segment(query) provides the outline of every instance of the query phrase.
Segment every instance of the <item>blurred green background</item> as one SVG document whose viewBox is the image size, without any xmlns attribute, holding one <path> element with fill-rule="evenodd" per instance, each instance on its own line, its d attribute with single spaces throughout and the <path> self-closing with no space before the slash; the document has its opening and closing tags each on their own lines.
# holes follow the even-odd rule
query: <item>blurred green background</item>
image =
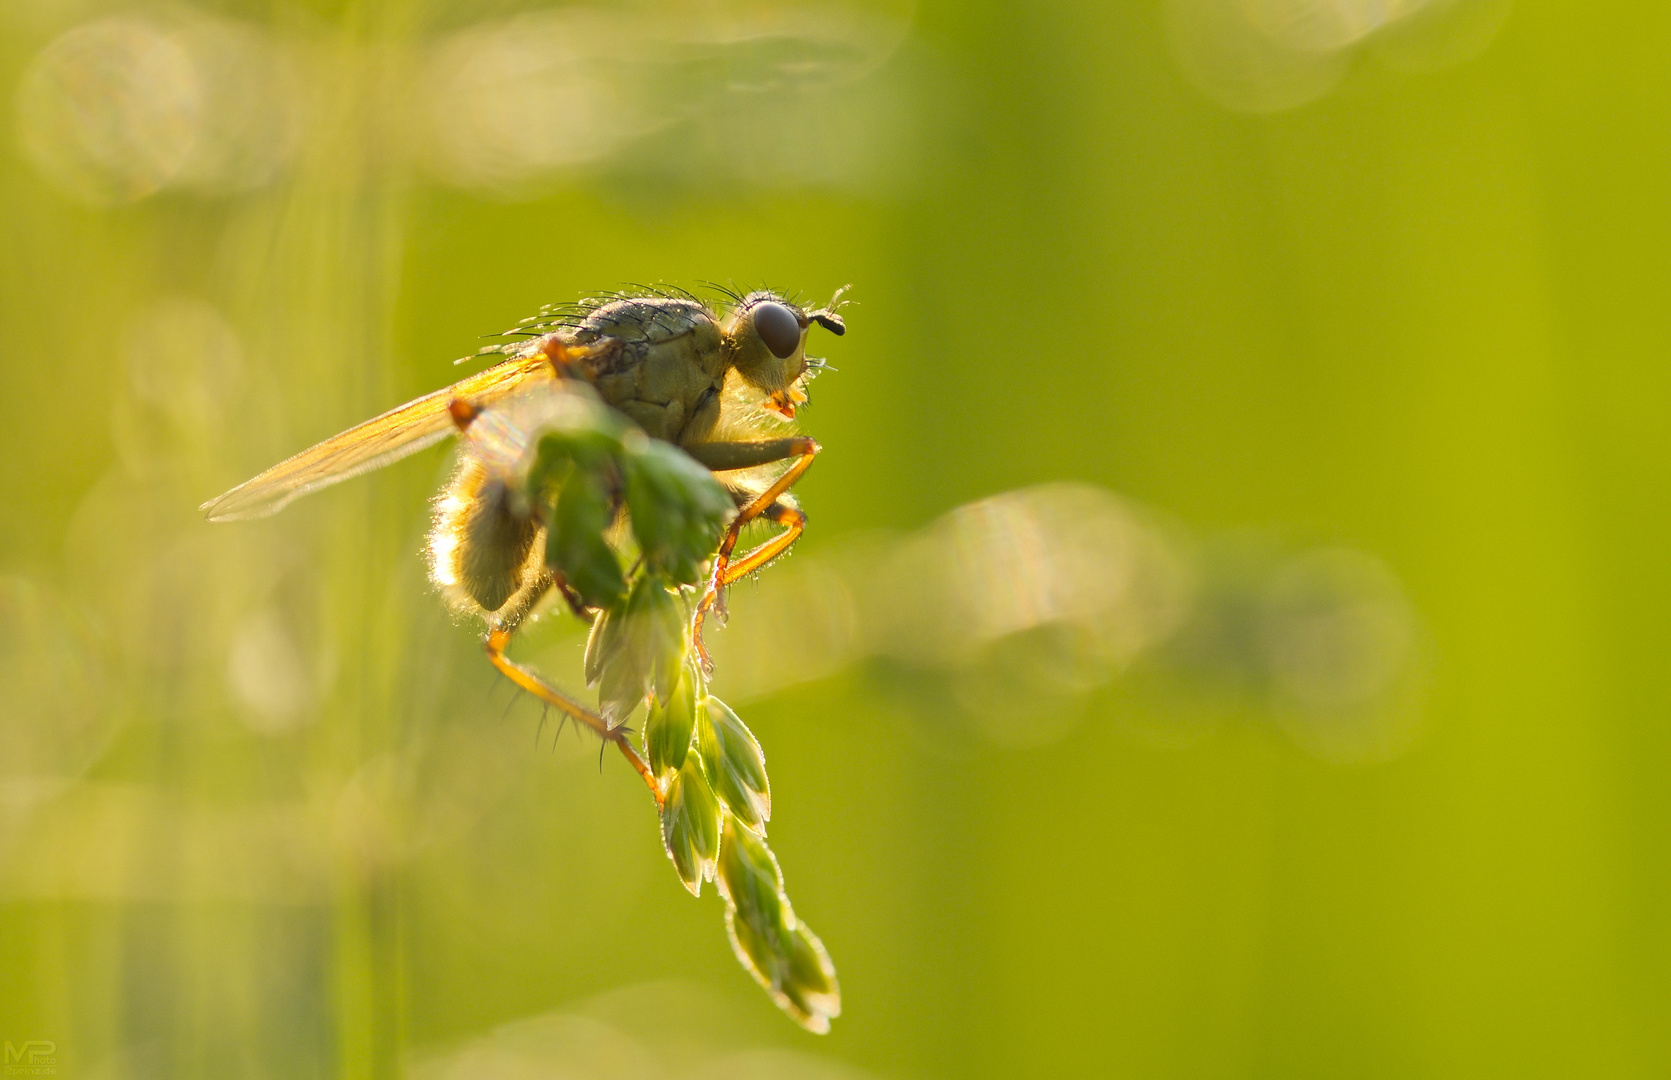
<svg viewBox="0 0 1671 1080">
<path fill-rule="evenodd" d="M 868 4 L 790 0 L 581 8 L 498 0 L 226 0 L 185 5 L 9 0 L 0 13 L 0 84 L 11 110 L 0 144 L 0 507 L 0 1040 L 51 1044 L 63 1077 L 518 1076 L 1665 1076 L 1671 1069 L 1667 559 L 1670 14 L 1639 3 L 1307 0 Z M 731 959 L 717 900 L 678 887 L 636 777 L 514 701 L 428 589 L 419 553 L 444 449 L 303 501 L 271 521 L 208 526 L 198 503 L 320 437 L 459 376 L 451 361 L 540 305 L 634 282 L 707 280 L 852 295 L 847 337 L 814 342 L 833 362 L 803 420 L 827 450 L 799 490 L 813 524 L 793 557 L 741 588 L 718 672 L 764 671 L 731 695 L 765 747 L 777 793 L 771 834 L 798 911 L 821 933 L 841 972 L 846 1011 L 822 1040 L 783 1020 Z M 960 527 L 993 520 L 1000 555 L 1031 506 L 1043 548 L 1088 504 L 1110 522 L 1139 522 L 1177 574 L 1172 617 L 1130 649 L 1066 656 L 1124 631 L 1119 607 L 1088 637 L 1050 612 L 1004 621 L 949 659 L 921 646 L 961 628 L 934 616 L 893 549 L 949 559 L 962 605 L 1010 587 L 1025 604 L 1041 555 L 956 562 Z M 843 642 L 808 660 L 794 630 L 815 600 L 864 591 Z M 522 651 L 572 683 L 579 637 L 553 620 Z M 1061 581 L 1101 580 L 1094 535 Z"/>
</svg>

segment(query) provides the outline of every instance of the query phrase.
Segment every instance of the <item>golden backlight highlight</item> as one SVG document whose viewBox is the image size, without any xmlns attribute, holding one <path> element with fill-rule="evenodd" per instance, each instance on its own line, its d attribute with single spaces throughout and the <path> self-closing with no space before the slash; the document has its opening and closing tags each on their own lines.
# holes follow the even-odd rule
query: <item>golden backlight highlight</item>
<svg viewBox="0 0 1671 1080">
<path fill-rule="evenodd" d="M 431 580 L 451 608 L 461 614 L 482 614 L 514 609 L 541 583 L 544 567 L 543 530 L 530 527 L 517 537 L 510 563 L 495 568 L 494 582 L 485 582 L 481 558 L 498 550 L 497 545 L 481 543 L 483 528 L 515 529 L 517 523 L 488 520 L 495 515 L 505 517 L 506 502 L 517 497 L 505 487 L 505 476 L 494 473 L 480 458 L 466 457 L 443 493 L 435 501 L 432 525 L 426 546 Z"/>
</svg>

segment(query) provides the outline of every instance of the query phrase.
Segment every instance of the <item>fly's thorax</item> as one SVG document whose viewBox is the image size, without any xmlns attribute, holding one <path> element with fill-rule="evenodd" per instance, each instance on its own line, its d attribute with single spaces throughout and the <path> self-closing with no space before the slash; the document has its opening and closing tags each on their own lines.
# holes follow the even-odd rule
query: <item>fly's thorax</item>
<svg viewBox="0 0 1671 1080">
<path fill-rule="evenodd" d="M 712 313 L 698 302 L 675 298 L 649 297 L 617 300 L 593 310 L 575 334 L 576 341 L 584 345 L 608 336 L 620 345 L 602 356 L 589 375 L 603 402 L 623 412 L 652 437 L 679 444 L 703 438 L 717 416 L 719 395 L 726 367 L 719 328 Z"/>
<path fill-rule="evenodd" d="M 455 609 L 485 615 L 513 608 L 538 587 L 543 574 L 543 545 L 537 544 L 544 530 L 538 517 L 501 474 L 488 469 L 481 461 L 468 456 L 437 501 L 428 546 L 430 576 Z"/>
<path fill-rule="evenodd" d="M 709 330 L 716 345 L 718 337 L 717 320 L 713 311 L 699 301 L 677 297 L 647 296 L 618 298 L 592 308 L 576 328 L 576 339 L 586 344 L 602 337 L 614 338 L 629 346 L 640 344 L 654 344 Z"/>
</svg>

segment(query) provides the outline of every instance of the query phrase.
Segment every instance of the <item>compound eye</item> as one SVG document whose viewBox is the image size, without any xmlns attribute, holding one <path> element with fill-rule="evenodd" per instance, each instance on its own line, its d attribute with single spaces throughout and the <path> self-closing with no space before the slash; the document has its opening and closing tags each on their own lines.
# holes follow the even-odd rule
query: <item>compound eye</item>
<svg viewBox="0 0 1671 1080">
<path fill-rule="evenodd" d="M 795 314 L 783 304 L 768 301 L 756 304 L 751 310 L 755 330 L 772 354 L 780 359 L 786 359 L 793 355 L 801 342 L 801 326 Z"/>
</svg>

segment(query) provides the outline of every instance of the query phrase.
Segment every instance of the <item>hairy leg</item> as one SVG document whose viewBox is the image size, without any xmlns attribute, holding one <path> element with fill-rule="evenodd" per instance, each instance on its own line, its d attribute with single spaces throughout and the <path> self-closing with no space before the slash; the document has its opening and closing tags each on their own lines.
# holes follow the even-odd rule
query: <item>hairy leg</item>
<svg viewBox="0 0 1671 1080">
<path fill-rule="evenodd" d="M 724 587 L 783 553 L 805 531 L 806 515 L 777 501 L 810 467 L 821 447 L 811 438 L 799 436 L 755 443 L 711 443 L 688 448 L 693 457 L 715 471 L 745 468 L 793 458 L 793 463 L 769 487 L 740 508 L 723 537 L 716 554 L 709 584 L 699 601 L 692 619 L 693 642 L 705 667 L 712 666 L 702 641 L 702 627 L 708 611 L 719 605 Z M 786 527 L 785 531 L 733 561 L 732 555 L 742 528 L 760 516 Z"/>
<path fill-rule="evenodd" d="M 613 743 L 644 780 L 660 808 L 664 796 L 648 764 L 631 744 L 628 729 L 622 726 L 610 727 L 603 718 L 551 685 L 531 669 L 510 659 L 506 653 L 512 635 L 531 603 L 513 619 L 509 620 L 490 631 L 483 644 L 490 663 L 516 686 L 528 692 L 546 704 L 557 708 L 562 714 L 591 729 L 607 743 Z"/>
</svg>

